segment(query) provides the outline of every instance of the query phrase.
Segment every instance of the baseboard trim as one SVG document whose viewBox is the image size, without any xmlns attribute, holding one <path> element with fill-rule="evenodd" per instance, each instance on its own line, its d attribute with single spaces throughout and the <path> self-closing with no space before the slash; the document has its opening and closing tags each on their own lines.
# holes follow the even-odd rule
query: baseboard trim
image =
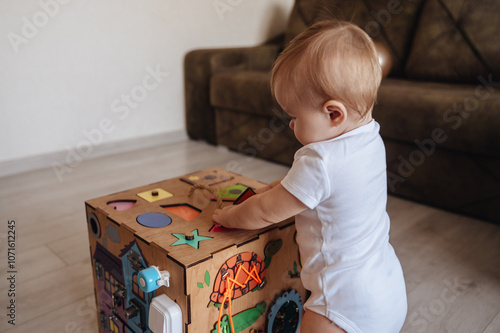
<svg viewBox="0 0 500 333">
<path fill-rule="evenodd" d="M 175 131 L 162 133 L 150 136 L 103 143 L 98 145 L 92 146 L 92 151 L 86 156 L 81 156 L 82 160 L 89 160 L 97 158 L 141 149 L 150 148 L 157 146 L 170 144 L 188 140 L 188 136 L 184 130 Z M 0 162 L 0 178 L 37 170 L 52 167 L 54 162 L 64 163 L 68 154 L 68 150 L 18 159 L 2 162 Z"/>
</svg>

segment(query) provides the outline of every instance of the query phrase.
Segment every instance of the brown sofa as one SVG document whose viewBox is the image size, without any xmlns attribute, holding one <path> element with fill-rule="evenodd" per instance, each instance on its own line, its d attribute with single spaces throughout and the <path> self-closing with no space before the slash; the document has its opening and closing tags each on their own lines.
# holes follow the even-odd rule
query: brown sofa
<svg viewBox="0 0 500 333">
<path fill-rule="evenodd" d="M 279 38 L 262 46 L 242 48 L 195 50 L 185 56 L 186 125 L 189 137 L 225 146 L 243 153 L 287 164 L 292 163 L 294 153 L 300 146 L 287 126 L 287 119 L 270 94 L 269 83 L 269 71 L 276 57 L 290 39 L 316 20 L 333 18 L 350 20 L 362 28 L 375 40 L 385 45 L 390 51 L 393 61 L 392 70 L 380 87 L 378 100 L 373 116 L 381 125 L 381 134 L 386 144 L 388 171 L 388 189 L 389 193 L 500 224 L 500 71 L 500 0 L 479 1 L 475 0 L 374 0 L 354 1 L 296 0 L 286 32 Z"/>
</svg>

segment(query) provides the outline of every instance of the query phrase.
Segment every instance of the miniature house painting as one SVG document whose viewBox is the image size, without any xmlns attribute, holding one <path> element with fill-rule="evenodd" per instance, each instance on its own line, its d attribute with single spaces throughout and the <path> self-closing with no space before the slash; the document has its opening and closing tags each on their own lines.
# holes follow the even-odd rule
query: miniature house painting
<svg viewBox="0 0 500 333">
<path fill-rule="evenodd" d="M 95 265 L 95 271 L 97 279 L 97 291 L 101 306 L 100 318 L 101 326 L 104 331 L 115 333 L 136 332 L 151 332 L 147 328 L 148 306 L 155 293 L 144 293 L 138 285 L 137 276 L 138 271 L 148 266 L 147 262 L 142 255 L 141 251 L 135 240 L 122 249 L 118 258 L 115 256 L 99 243 L 96 244 L 96 250 L 94 255 Z"/>
</svg>

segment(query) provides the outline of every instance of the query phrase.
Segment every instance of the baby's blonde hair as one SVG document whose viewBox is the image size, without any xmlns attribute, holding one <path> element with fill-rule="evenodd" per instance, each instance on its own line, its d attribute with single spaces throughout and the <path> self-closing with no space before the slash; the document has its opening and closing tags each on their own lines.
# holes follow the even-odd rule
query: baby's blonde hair
<svg viewBox="0 0 500 333">
<path fill-rule="evenodd" d="M 319 98 L 322 103 L 332 99 L 342 102 L 348 110 L 358 113 L 363 118 L 371 110 L 376 100 L 377 93 L 382 77 L 382 73 L 375 47 L 372 40 L 361 28 L 347 22 L 329 20 L 316 23 L 294 38 L 276 60 L 271 73 L 271 90 L 274 96 L 278 85 L 287 89 L 287 94 L 295 94 L 300 102 L 309 103 L 317 103 Z"/>
</svg>

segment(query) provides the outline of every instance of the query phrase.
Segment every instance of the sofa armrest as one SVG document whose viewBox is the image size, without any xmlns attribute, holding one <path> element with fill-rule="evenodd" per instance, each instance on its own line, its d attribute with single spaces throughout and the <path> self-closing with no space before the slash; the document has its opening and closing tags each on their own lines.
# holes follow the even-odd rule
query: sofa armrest
<svg viewBox="0 0 500 333">
<path fill-rule="evenodd" d="M 274 61 L 281 50 L 281 46 L 277 44 L 267 44 L 262 46 L 242 48 L 209 49 L 195 50 L 190 52 L 185 56 L 184 63 L 185 112 L 187 132 L 190 138 L 204 140 L 212 144 L 217 144 L 215 125 L 215 115 L 213 107 L 210 104 L 209 95 L 210 97 L 209 88 L 210 78 L 214 73 L 225 71 L 256 70 L 269 71 Z"/>
</svg>

